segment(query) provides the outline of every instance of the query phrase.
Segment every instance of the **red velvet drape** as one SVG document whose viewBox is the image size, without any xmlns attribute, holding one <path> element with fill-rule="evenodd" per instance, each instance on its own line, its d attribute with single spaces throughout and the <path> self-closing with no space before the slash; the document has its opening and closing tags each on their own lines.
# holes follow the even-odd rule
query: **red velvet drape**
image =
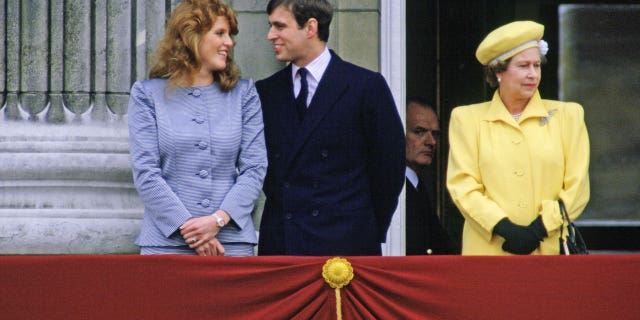
<svg viewBox="0 0 640 320">
<path fill-rule="evenodd" d="M 336 319 L 335 292 L 322 279 L 322 266 L 329 257 L 229 257 L 70 255 L 66 256 L 0 256 L 0 319 L 304 319 Z M 467 257 L 453 256 L 417 257 L 346 257 L 353 267 L 355 276 L 349 285 L 341 289 L 342 315 L 346 319 L 640 319 L 640 255 L 590 255 L 586 256 Z"/>
</svg>

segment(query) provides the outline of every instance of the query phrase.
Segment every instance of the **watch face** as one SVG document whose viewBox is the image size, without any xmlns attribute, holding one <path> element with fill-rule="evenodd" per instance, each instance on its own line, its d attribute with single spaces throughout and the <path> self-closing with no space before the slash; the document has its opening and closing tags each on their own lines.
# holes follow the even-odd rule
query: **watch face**
<svg viewBox="0 0 640 320">
<path fill-rule="evenodd" d="M 220 227 L 224 227 L 225 225 L 224 219 L 219 216 L 220 215 L 215 214 L 213 215 L 217 222 L 217 225 Z"/>
</svg>

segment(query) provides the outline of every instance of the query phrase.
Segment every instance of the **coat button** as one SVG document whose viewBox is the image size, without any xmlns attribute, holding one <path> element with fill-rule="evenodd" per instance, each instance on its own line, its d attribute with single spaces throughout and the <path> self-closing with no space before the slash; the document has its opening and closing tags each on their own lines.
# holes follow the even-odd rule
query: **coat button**
<svg viewBox="0 0 640 320">
<path fill-rule="evenodd" d="M 285 188 L 288 189 L 290 188 L 290 183 L 289 182 L 285 182 L 284 185 Z"/>
<path fill-rule="evenodd" d="M 313 210 L 311 214 L 313 215 L 311 216 L 317 217 L 319 214 L 319 210 Z"/>
<path fill-rule="evenodd" d="M 325 149 L 321 151 L 321 154 L 322 158 L 326 159 L 328 156 L 328 152 L 329 154 L 328 150 Z"/>
<path fill-rule="evenodd" d="M 292 219 L 292 214 L 290 213 L 286 213 L 285 215 L 285 219 L 289 220 Z"/>
<path fill-rule="evenodd" d="M 198 175 L 202 178 L 206 178 L 208 175 L 209 174 L 207 170 L 202 170 L 196 175 Z"/>
</svg>

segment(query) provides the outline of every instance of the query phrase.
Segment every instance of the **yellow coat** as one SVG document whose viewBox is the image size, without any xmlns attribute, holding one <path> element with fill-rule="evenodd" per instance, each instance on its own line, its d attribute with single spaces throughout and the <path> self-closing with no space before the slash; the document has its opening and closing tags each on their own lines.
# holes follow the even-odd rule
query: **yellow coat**
<svg viewBox="0 0 640 320">
<path fill-rule="evenodd" d="M 587 204 L 590 194 L 588 173 L 589 159 L 589 141 L 584 119 L 584 109 L 578 104 L 541 99 L 538 91 L 534 94 L 517 123 L 509 113 L 496 92 L 490 102 L 458 107 L 452 111 L 449 131 L 450 147 L 447 174 L 447 187 L 454 202 L 465 218 L 462 243 L 462 255 L 510 255 L 501 248 L 504 238 L 492 234 L 494 226 L 506 216 L 515 224 L 528 225 L 540 214 L 549 235 L 532 254 L 558 254 L 560 229 L 562 221 L 557 200 L 562 199 L 572 220 L 577 219 Z"/>
</svg>

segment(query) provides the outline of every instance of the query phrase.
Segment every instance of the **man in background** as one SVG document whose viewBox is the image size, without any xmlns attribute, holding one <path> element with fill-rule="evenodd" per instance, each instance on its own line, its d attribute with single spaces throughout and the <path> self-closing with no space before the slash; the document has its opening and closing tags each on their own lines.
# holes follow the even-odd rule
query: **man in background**
<svg viewBox="0 0 640 320">
<path fill-rule="evenodd" d="M 406 255 L 452 254 L 452 246 L 448 237 L 438 218 L 436 211 L 435 193 L 432 188 L 434 184 L 428 184 L 425 180 L 426 168 L 432 164 L 440 132 L 438 120 L 435 110 L 422 98 L 411 98 L 407 100 L 406 115 L 406 231 Z"/>
</svg>

